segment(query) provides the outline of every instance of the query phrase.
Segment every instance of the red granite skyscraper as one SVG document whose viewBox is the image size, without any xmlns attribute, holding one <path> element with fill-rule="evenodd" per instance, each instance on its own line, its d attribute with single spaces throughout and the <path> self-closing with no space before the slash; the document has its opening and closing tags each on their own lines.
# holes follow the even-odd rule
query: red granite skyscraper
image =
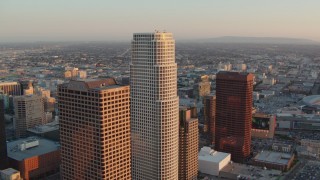
<svg viewBox="0 0 320 180">
<path fill-rule="evenodd" d="M 217 74 L 216 85 L 216 127 L 215 146 L 216 150 L 224 152 L 231 153 L 231 157 L 233 161 L 238 162 L 242 162 L 248 157 L 250 153 L 251 135 L 252 101 L 253 83 L 253 75 L 249 73 L 229 72 L 220 72 Z"/>
</svg>

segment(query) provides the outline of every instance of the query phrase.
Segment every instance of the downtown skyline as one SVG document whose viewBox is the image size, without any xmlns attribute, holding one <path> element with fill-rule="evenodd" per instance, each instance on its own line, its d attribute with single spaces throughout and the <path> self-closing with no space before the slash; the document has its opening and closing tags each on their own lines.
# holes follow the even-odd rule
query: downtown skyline
<svg viewBox="0 0 320 180">
<path fill-rule="evenodd" d="M 226 36 L 255 37 L 280 37 L 310 39 L 316 41 L 320 41 L 320 36 L 318 33 L 320 29 L 320 14 L 317 9 L 320 5 L 320 1 L 312 0 L 308 1 L 308 3 L 296 0 L 285 0 L 280 2 L 275 0 L 259 2 L 253 0 L 233 1 L 226 2 L 205 0 L 200 3 L 195 1 L 177 1 L 173 2 L 167 1 L 156 2 L 146 1 L 128 1 L 124 2 L 102 1 L 99 0 L 94 2 L 83 0 L 77 1 L 71 0 L 66 2 L 61 0 L 53 1 L 33 1 L 32 3 L 24 1 L 13 1 L 5 0 L 0 2 L 0 22 L 3 26 L 0 30 L 0 42 L 22 42 L 45 41 L 127 41 L 130 39 L 132 32 L 144 32 L 157 29 L 161 31 L 166 30 L 174 33 L 177 40 L 193 40 Z"/>
</svg>

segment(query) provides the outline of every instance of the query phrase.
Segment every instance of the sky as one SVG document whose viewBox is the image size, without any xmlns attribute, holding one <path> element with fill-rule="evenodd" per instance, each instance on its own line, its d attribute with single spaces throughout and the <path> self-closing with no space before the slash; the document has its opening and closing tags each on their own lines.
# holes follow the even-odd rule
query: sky
<svg viewBox="0 0 320 180">
<path fill-rule="evenodd" d="M 0 0 L 0 42 L 49 41 L 130 41 L 134 32 L 152 32 L 156 30 L 172 32 L 176 40 L 186 40 L 210 38 L 225 36 L 278 37 L 301 38 L 320 41 L 320 0 L 155 0 L 43 0 Z"/>
</svg>

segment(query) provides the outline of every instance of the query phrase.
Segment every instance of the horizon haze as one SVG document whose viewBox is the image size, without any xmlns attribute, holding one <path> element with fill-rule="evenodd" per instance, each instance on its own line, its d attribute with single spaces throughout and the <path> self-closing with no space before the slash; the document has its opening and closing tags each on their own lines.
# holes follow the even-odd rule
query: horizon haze
<svg viewBox="0 0 320 180">
<path fill-rule="evenodd" d="M 176 40 L 187 40 L 212 38 L 228 36 L 245 37 L 277 37 L 286 38 L 309 39 L 315 41 L 320 41 L 320 12 L 317 7 L 320 7 L 320 1 L 314 0 L 310 0 L 306 2 L 298 0 L 285 0 L 281 1 L 273 0 L 266 1 L 246 0 L 238 1 L 234 0 L 226 1 L 211 0 L 195 1 L 184 1 L 178 0 L 173 2 L 166 0 L 159 2 L 141 0 L 137 1 L 128 1 L 124 2 L 95 0 L 97 1 L 79 0 L 70 0 L 66 1 L 60 0 L 51 1 L 47 0 L 24 1 L 20 0 L 2 0 L 0 3 L 0 42 L 24 42 L 47 41 L 127 41 L 131 39 L 132 33 L 137 32 L 151 32 L 156 29 L 161 31 L 166 30 L 174 33 Z"/>
</svg>

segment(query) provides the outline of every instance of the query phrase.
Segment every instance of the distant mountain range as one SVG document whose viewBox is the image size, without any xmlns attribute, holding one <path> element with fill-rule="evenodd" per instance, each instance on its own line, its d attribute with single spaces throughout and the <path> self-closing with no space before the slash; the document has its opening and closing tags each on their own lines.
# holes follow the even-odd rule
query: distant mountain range
<svg viewBox="0 0 320 180">
<path fill-rule="evenodd" d="M 245 43 L 264 44 L 319 44 L 320 46 L 320 42 L 315 41 L 307 39 L 290 38 L 274 37 L 245 37 L 229 36 L 225 36 L 223 37 L 211 38 L 205 39 L 201 39 L 194 42 L 213 43 Z"/>
</svg>

